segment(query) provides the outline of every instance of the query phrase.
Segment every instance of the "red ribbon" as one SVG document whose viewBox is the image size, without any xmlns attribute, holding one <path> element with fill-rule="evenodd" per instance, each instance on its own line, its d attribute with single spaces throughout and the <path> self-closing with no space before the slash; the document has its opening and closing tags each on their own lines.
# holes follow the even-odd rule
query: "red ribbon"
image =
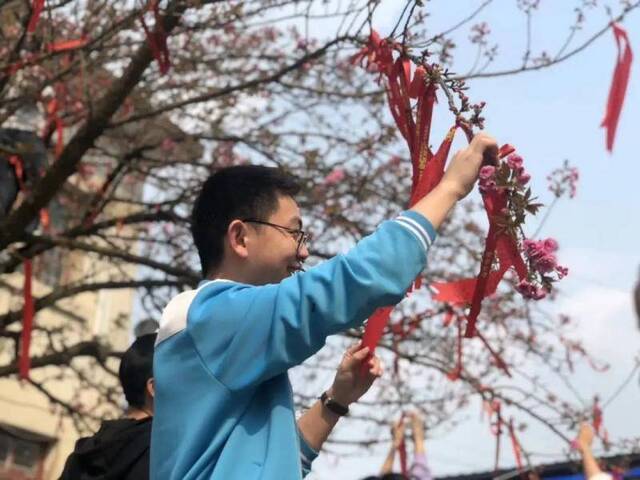
<svg viewBox="0 0 640 480">
<path fill-rule="evenodd" d="M 30 33 L 34 32 L 42 12 L 44 8 L 45 0 L 33 0 L 32 7 L 32 11 L 30 19 L 26 30 Z"/>
<path fill-rule="evenodd" d="M 22 379 L 29 379 L 30 361 L 29 352 L 31 340 L 31 335 L 33 326 L 34 308 L 32 293 L 32 264 L 31 259 L 24 260 L 24 285 L 23 294 L 24 298 L 23 315 L 23 325 L 21 335 L 21 348 L 19 362 L 19 377 Z"/>
<path fill-rule="evenodd" d="M 594 431 L 598 437 L 601 437 L 603 433 L 602 429 L 603 421 L 603 414 L 602 410 L 600 406 L 598 397 L 595 397 L 592 409 L 592 414 L 593 418 L 592 420 L 592 424 Z"/>
<path fill-rule="evenodd" d="M 163 27 L 162 20 L 159 10 L 159 5 L 157 0 L 152 0 L 149 6 L 149 10 L 153 12 L 155 22 L 154 23 L 154 31 L 149 30 L 143 15 L 140 18 L 150 48 L 153 56 L 158 64 L 160 72 L 163 76 L 167 73 L 171 65 L 169 52 L 167 44 L 167 35 Z"/>
<path fill-rule="evenodd" d="M 408 474 L 407 457 L 406 443 L 403 438 L 402 440 L 398 447 L 398 451 L 400 460 L 401 472 L 403 476 L 407 477 Z"/>
<path fill-rule="evenodd" d="M 483 194 L 483 200 L 489 221 L 489 230 L 487 236 L 479 274 L 476 279 L 467 279 L 451 282 L 435 282 L 431 285 L 437 290 L 433 299 L 455 305 L 461 306 L 472 304 L 467 318 L 466 339 L 477 335 L 475 324 L 481 308 L 482 300 L 495 292 L 500 281 L 509 268 L 514 267 L 520 279 L 525 279 L 527 275 L 527 267 L 519 252 L 516 242 L 504 232 L 496 222 L 503 209 L 507 207 L 507 196 L 503 190 Z M 504 145 L 499 152 L 499 157 L 503 158 L 515 150 L 509 145 Z M 492 265 L 497 254 L 500 266 L 498 271 L 492 271 Z"/>
<path fill-rule="evenodd" d="M 85 47 L 89 42 L 89 38 L 86 36 L 76 39 L 53 42 L 45 45 L 44 50 L 48 53 L 57 53 L 79 49 Z M 43 57 L 42 55 L 30 53 L 25 56 L 23 60 L 18 61 L 11 64 L 6 67 L 3 73 L 4 76 L 11 76 L 20 70 L 30 65 L 37 64 Z"/>
<path fill-rule="evenodd" d="M 48 103 L 46 108 L 48 120 L 45 128 L 45 136 L 51 127 L 55 128 L 56 138 L 56 144 L 54 149 L 54 153 L 56 160 L 60 156 L 64 148 L 64 130 L 63 123 L 59 115 L 59 106 L 60 104 L 58 98 L 53 98 Z"/>
<path fill-rule="evenodd" d="M 518 470 L 523 470 L 522 453 L 522 449 L 520 444 L 517 438 L 515 433 L 515 429 L 513 425 L 513 418 L 511 418 L 509 422 L 508 427 L 510 437 Z"/>
<path fill-rule="evenodd" d="M 17 155 L 11 155 L 8 159 L 9 164 L 13 166 L 18 184 L 20 190 L 24 191 L 26 188 L 24 181 L 24 166 L 21 157 Z"/>
<path fill-rule="evenodd" d="M 619 118 L 623 105 L 631 70 L 631 65 L 633 56 L 627 33 L 619 24 L 613 23 L 612 27 L 615 38 L 617 49 L 617 60 L 613 75 L 606 108 L 605 116 L 602 122 L 601 126 L 606 128 L 606 147 L 609 152 L 612 151 Z"/>
<path fill-rule="evenodd" d="M 24 379 L 29 379 L 30 359 L 29 354 L 34 312 L 34 306 L 32 292 L 32 263 L 31 259 L 25 259 L 24 263 L 23 296 L 23 323 L 21 335 L 21 345 L 19 359 L 19 378 Z M 16 155 L 11 155 L 8 160 L 14 169 L 20 190 L 26 195 L 26 187 L 24 179 L 24 169 L 23 162 L 20 156 Z M 48 212 L 44 209 L 40 209 L 40 218 L 46 217 L 48 227 Z"/>
<path fill-rule="evenodd" d="M 434 84 L 428 83 L 424 67 L 418 66 L 411 79 L 411 60 L 401 54 L 394 62 L 393 51 L 399 47 L 390 41 L 381 39 L 377 32 L 372 31 L 367 45 L 351 59 L 353 63 L 365 63 L 368 70 L 376 70 L 386 82 L 385 88 L 391 114 L 409 148 L 412 164 L 412 186 L 409 206 L 412 206 L 432 190 L 439 182 L 444 174 L 444 168 L 456 130 L 460 126 L 471 140 L 471 132 L 467 125 L 457 124 L 450 129 L 435 155 L 429 150 L 429 140 L 436 88 Z M 476 336 L 475 325 L 483 299 L 496 291 L 499 282 L 510 267 L 514 265 L 520 278 L 526 278 L 527 269 L 520 255 L 515 241 L 502 232 L 495 219 L 507 205 L 506 192 L 498 192 L 482 195 L 490 224 L 480 271 L 477 279 L 468 279 L 450 283 L 433 284 L 439 291 L 433 298 L 455 305 L 471 305 L 465 337 Z M 385 307 L 374 312 L 367 324 L 362 342 L 372 353 L 383 334 L 393 307 Z M 461 325 L 459 321 L 457 363 L 455 369 L 446 375 L 453 380 L 459 378 L 462 368 Z M 497 366 L 509 374 L 506 364 L 482 336 L 483 342 L 494 358 Z M 506 145 L 499 150 L 501 158 L 513 152 L 513 147 Z M 500 261 L 500 270 L 492 273 L 492 265 L 496 252 Z M 411 107 L 411 98 L 417 98 L 417 112 L 415 121 Z M 415 288 L 420 288 L 421 278 L 414 283 Z"/>
<path fill-rule="evenodd" d="M 490 423 L 491 419 L 494 413 L 496 415 L 496 419 L 495 423 L 491 424 L 491 432 L 495 435 L 496 439 L 495 461 L 495 465 L 494 469 L 497 471 L 499 466 L 500 450 L 500 443 L 503 423 L 501 413 L 501 405 L 499 401 L 493 400 L 490 404 Z"/>
<path fill-rule="evenodd" d="M 380 338 L 381 338 L 386 326 L 393 307 L 384 307 L 376 310 L 369 318 L 366 326 L 362 341 L 363 346 L 369 347 L 370 354 L 373 354 Z"/>
<path fill-rule="evenodd" d="M 405 438 L 403 432 L 403 436 L 397 448 L 397 452 L 398 451 L 402 475 L 406 477 L 408 476 L 407 453 Z M 402 425 L 405 417 L 404 411 L 403 412 L 400 419 Z"/>
<path fill-rule="evenodd" d="M 507 199 L 504 192 L 496 192 L 483 195 L 483 200 L 489 219 L 490 226 L 485 243 L 485 248 L 482 259 L 480 271 L 475 284 L 470 311 L 467 318 L 467 327 L 465 333 L 465 338 L 470 338 L 476 335 L 476 322 L 481 308 L 482 300 L 490 294 L 494 293 L 499 282 L 510 267 L 514 266 L 521 280 L 527 278 L 527 267 L 519 253 L 517 245 L 513 239 L 503 232 L 496 221 L 501 212 L 507 205 Z M 492 265 L 497 252 L 500 263 L 500 267 L 497 273 L 492 276 Z"/>
<path fill-rule="evenodd" d="M 352 63 L 365 63 L 368 70 L 376 70 L 385 81 L 385 89 L 391 114 L 400 132 L 407 143 L 412 160 L 412 185 L 409 204 L 410 208 L 428 193 L 438 184 L 444 173 L 444 168 L 457 126 L 451 128 L 434 156 L 429 148 L 430 133 L 434 104 L 436 100 L 436 88 L 434 84 L 428 83 L 425 68 L 419 65 L 411 77 L 411 62 L 408 57 L 401 55 L 394 61 L 393 52 L 399 46 L 387 39 L 381 39 L 377 32 L 372 30 L 368 44 L 352 58 Z M 372 354 L 388 322 L 393 307 L 386 307 L 377 311 L 369 318 L 363 339 L 363 344 L 369 347 Z M 417 99 L 415 120 L 411 104 L 411 99 Z M 421 286 L 421 277 L 414 282 L 415 289 Z"/>
<path fill-rule="evenodd" d="M 76 39 L 58 41 L 46 45 L 46 51 L 50 53 L 55 53 L 77 49 L 82 48 L 88 44 L 89 40 L 88 36 L 84 36 Z"/>
</svg>

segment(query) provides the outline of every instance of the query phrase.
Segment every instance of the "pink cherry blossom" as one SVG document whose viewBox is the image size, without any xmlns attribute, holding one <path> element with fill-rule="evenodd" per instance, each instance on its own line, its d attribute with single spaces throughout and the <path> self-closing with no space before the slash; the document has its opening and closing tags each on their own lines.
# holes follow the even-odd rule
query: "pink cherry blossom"
<svg viewBox="0 0 640 480">
<path fill-rule="evenodd" d="M 540 242 L 528 239 L 523 240 L 523 248 L 525 253 L 528 257 L 533 259 L 537 258 L 541 256 L 545 253 L 541 247 Z"/>
<path fill-rule="evenodd" d="M 575 167 L 571 167 L 568 162 L 565 160 L 562 167 L 554 170 L 546 177 L 549 182 L 549 189 L 556 197 L 560 197 L 567 192 L 570 198 L 574 198 L 577 191 L 577 185 L 579 177 L 579 170 Z"/>
<path fill-rule="evenodd" d="M 532 283 L 527 280 L 523 280 L 519 282 L 520 283 L 516 286 L 516 290 L 522 294 L 525 298 L 532 298 L 532 297 L 535 292 L 535 287 Z"/>
<path fill-rule="evenodd" d="M 533 299 L 536 300 L 540 300 L 545 298 L 547 294 L 547 291 L 542 287 L 536 287 L 533 295 Z"/>
<path fill-rule="evenodd" d="M 535 266 L 538 271 L 542 273 L 547 273 L 551 272 L 555 270 L 557 266 L 557 261 L 555 255 L 548 253 L 546 253 L 535 261 Z"/>
<path fill-rule="evenodd" d="M 547 252 L 552 253 L 557 251 L 559 247 L 557 242 L 555 239 L 551 238 L 546 238 L 543 243 L 544 249 Z"/>
<path fill-rule="evenodd" d="M 345 173 L 342 168 L 336 167 L 325 177 L 324 182 L 325 185 L 334 185 L 341 182 L 345 177 Z"/>
<path fill-rule="evenodd" d="M 496 189 L 496 181 L 492 178 L 488 178 L 490 179 L 480 179 L 479 184 L 479 188 L 481 192 L 486 193 L 490 193 L 495 191 Z"/>
<path fill-rule="evenodd" d="M 390 166 L 395 167 L 396 167 L 401 163 L 402 159 L 400 156 L 395 155 L 391 157 L 389 161 Z"/>
<path fill-rule="evenodd" d="M 170 151 L 174 149 L 176 145 L 176 143 L 170 138 L 166 138 L 162 141 L 161 145 L 161 149 L 166 151 Z"/>
<path fill-rule="evenodd" d="M 479 173 L 479 177 L 481 180 L 485 180 L 489 179 L 493 177 L 495 173 L 495 167 L 493 166 L 487 165 L 489 166 L 484 166 L 480 169 Z"/>
<path fill-rule="evenodd" d="M 507 163 L 510 168 L 514 170 L 519 170 L 523 168 L 523 162 L 524 164 L 523 158 L 519 155 L 515 154 L 512 154 L 507 157 Z"/>
<path fill-rule="evenodd" d="M 545 298 L 548 292 L 542 287 L 537 286 L 527 280 L 523 280 L 516 286 L 516 290 L 522 294 L 526 298 L 535 300 L 539 300 Z"/>
<path fill-rule="evenodd" d="M 479 188 L 481 192 L 486 193 L 495 191 L 496 184 L 495 177 L 494 179 L 496 168 L 493 166 L 488 165 L 481 168 L 479 172 Z"/>
<path fill-rule="evenodd" d="M 559 279 L 561 279 L 568 275 L 568 268 L 563 266 L 558 265 L 556 268 L 556 271 L 558 274 Z"/>
</svg>

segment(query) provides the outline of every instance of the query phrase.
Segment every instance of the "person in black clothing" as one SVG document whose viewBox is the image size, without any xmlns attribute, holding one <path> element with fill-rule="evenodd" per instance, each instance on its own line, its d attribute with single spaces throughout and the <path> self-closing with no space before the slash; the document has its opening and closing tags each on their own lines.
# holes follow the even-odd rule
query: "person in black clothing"
<svg viewBox="0 0 640 480">
<path fill-rule="evenodd" d="M 119 377 L 129 407 L 123 419 L 104 421 L 96 435 L 79 439 L 72 454 L 68 457 L 60 480 L 144 480 L 149 478 L 149 461 L 151 428 L 153 415 L 153 406 L 154 388 L 152 367 L 153 363 L 153 352 L 156 333 L 140 336 L 123 355 L 119 370 Z"/>
</svg>

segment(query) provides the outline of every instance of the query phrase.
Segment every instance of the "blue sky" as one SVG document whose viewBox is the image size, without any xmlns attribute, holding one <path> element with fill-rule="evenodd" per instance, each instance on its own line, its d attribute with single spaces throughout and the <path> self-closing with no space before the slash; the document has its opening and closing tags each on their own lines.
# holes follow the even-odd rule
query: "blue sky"
<svg viewBox="0 0 640 480">
<path fill-rule="evenodd" d="M 607 398 L 628 374 L 640 349 L 640 337 L 631 303 L 631 291 L 640 270 L 640 170 L 638 121 L 640 117 L 640 11 L 635 11 L 624 22 L 636 53 L 625 105 L 621 118 L 613 154 L 606 153 L 604 130 L 599 127 L 603 115 L 615 59 L 616 50 L 612 33 L 608 32 L 586 50 L 558 66 L 508 77 L 474 80 L 469 82 L 471 100 L 486 100 L 486 130 L 500 140 L 516 145 L 533 177 L 532 187 L 545 203 L 551 200 L 545 177 L 565 159 L 579 168 L 581 176 L 576 199 L 559 201 L 541 235 L 555 237 L 560 244 L 559 260 L 571 269 L 555 308 L 579 319 L 579 334 L 589 349 L 613 366 L 605 375 L 580 370 L 574 380 L 582 396 L 587 399 L 598 393 Z M 435 438 L 428 440 L 429 459 L 435 475 L 449 474 L 492 468 L 494 443 L 486 424 L 479 421 L 480 405 L 472 403 L 458 429 L 444 435 L 434 432 Z M 519 65 L 525 43 L 525 17 L 517 13 L 515 0 L 495 0 L 477 19 L 490 23 L 493 41 L 500 45 L 500 55 L 492 70 Z M 563 42 L 574 16 L 572 8 L 580 2 L 569 0 L 542 1 L 533 28 L 534 53 L 545 49 L 554 54 Z M 639 435 L 640 417 L 637 413 L 640 390 L 636 379 L 605 411 L 606 425 L 612 438 Z M 355 479 L 377 472 L 384 458 L 386 446 L 373 456 L 342 460 L 337 466 L 322 456 L 316 461 L 314 478 Z M 468 0 L 452 2 L 434 0 L 426 3 L 431 13 L 427 20 L 432 32 L 440 31 L 458 21 L 483 2 Z M 529 451 L 558 455 L 561 448 L 544 430 L 532 428 L 520 439 Z M 373 25 L 384 35 L 404 2 L 385 1 Z M 575 46 L 607 23 L 603 2 L 599 2 L 599 8 L 591 12 L 583 32 L 577 36 Z M 465 47 L 468 27 L 462 30 L 455 70 L 463 73 L 471 65 L 475 52 Z M 509 449 L 503 451 L 503 465 L 514 465 Z M 443 132 L 448 123 L 436 121 L 435 131 Z M 538 456 L 537 461 L 556 461 L 562 458 Z M 619 2 L 609 2 L 615 12 Z M 536 227 L 535 220 L 528 230 L 530 234 Z"/>
</svg>

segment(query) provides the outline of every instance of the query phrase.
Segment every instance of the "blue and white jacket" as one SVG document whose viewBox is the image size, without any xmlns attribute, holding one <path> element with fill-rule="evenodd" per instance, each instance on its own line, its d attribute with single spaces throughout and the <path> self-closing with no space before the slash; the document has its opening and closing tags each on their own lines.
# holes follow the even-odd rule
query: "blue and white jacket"
<svg viewBox="0 0 640 480">
<path fill-rule="evenodd" d="M 173 298 L 164 310 L 154 357 L 155 396 L 151 451 L 151 478 L 155 480 L 297 480 L 307 473 L 317 453 L 310 448 L 297 430 L 291 387 L 286 371 L 316 353 L 324 344 L 327 336 L 361 325 L 378 307 L 397 304 L 426 264 L 427 252 L 435 237 L 435 230 L 427 219 L 414 211 L 406 211 L 394 220 L 382 223 L 376 231 L 359 242 L 348 252 L 275 284 L 255 286 L 224 280 L 205 281 L 195 290 L 184 292 Z"/>
</svg>

